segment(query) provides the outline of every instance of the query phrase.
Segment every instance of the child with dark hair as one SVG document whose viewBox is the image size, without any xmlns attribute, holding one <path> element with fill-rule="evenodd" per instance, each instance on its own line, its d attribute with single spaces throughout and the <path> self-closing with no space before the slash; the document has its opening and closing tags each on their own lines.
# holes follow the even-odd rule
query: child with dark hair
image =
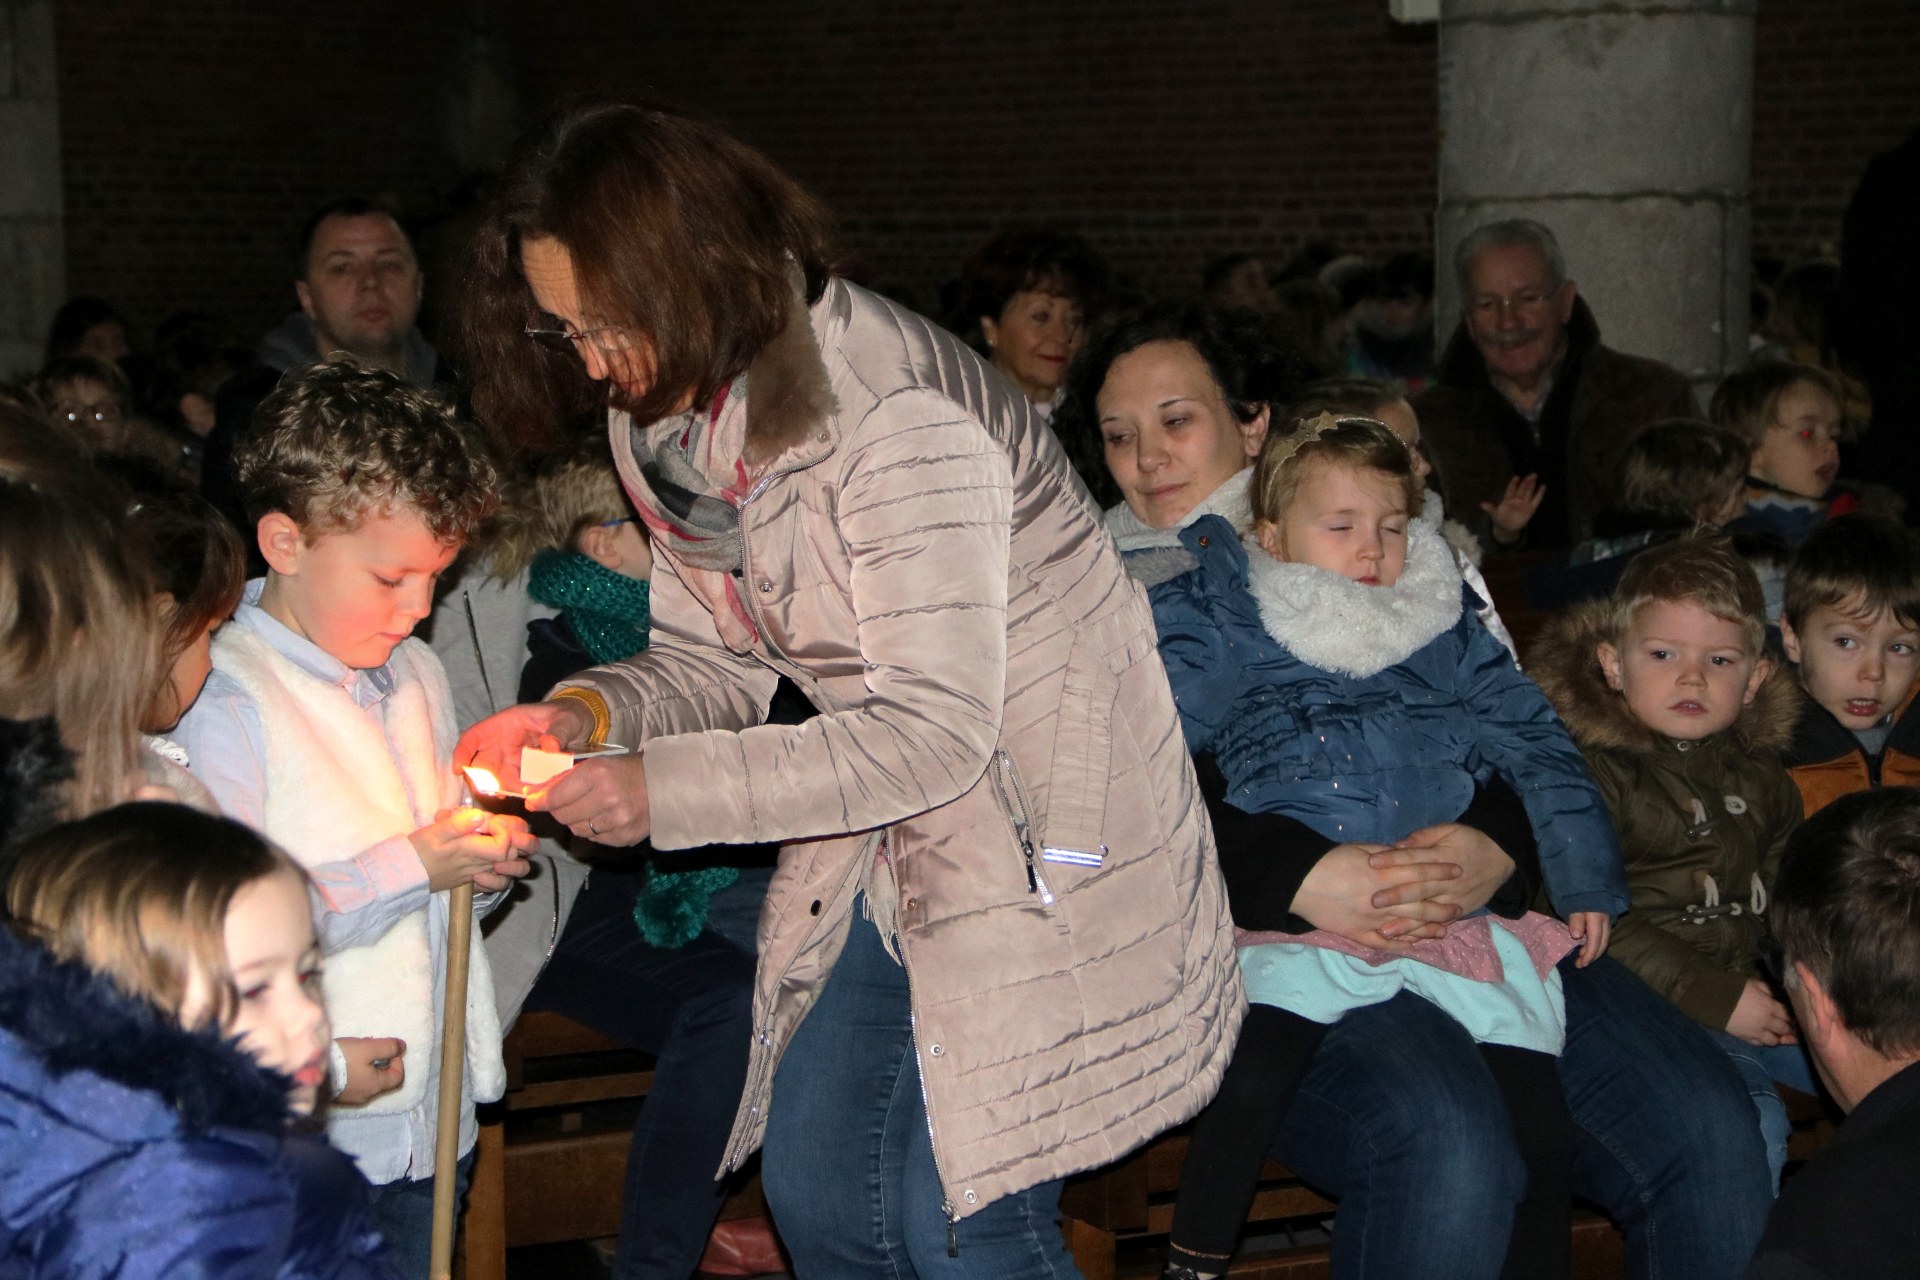
<svg viewBox="0 0 1920 1280">
<path fill-rule="evenodd" d="M 245 587 L 244 556 L 239 539 L 226 519 L 204 500 L 178 487 L 137 483 L 130 499 L 124 532 L 145 566 L 160 632 L 160 657 L 164 675 L 140 723 L 149 754 L 146 763 L 154 782 L 172 788 L 182 802 L 215 813 L 219 808 L 205 785 L 189 771 L 186 750 L 166 736 L 196 701 L 212 670 L 211 648 L 214 632 L 231 617 Z"/>
<path fill-rule="evenodd" d="M 1631 558 L 1643 549 L 1674 539 L 1697 527 L 1719 529 L 1740 514 L 1745 505 L 1745 479 L 1751 452 L 1744 438 L 1729 429 L 1696 419 L 1670 419 L 1649 425 L 1633 436 L 1621 459 L 1616 502 L 1599 512 L 1594 521 L 1595 536 L 1575 546 L 1565 560 L 1531 570 L 1524 579 L 1529 600 L 1539 610 L 1554 611 L 1611 594 Z M 1765 587 L 1772 586 L 1770 599 L 1777 598 L 1784 553 L 1770 559 L 1757 544 L 1750 555 Z M 1754 538 L 1753 542 L 1779 549 L 1778 539 Z"/>
<path fill-rule="evenodd" d="M 1920 785 L 1920 717 L 1910 714 L 1920 673 L 1920 550 L 1911 531 L 1889 520 L 1857 513 L 1836 518 L 1813 531 L 1794 556 L 1786 574 L 1785 608 L 1780 620 L 1782 643 L 1806 693 L 1786 761 L 1809 816 L 1844 794 L 1879 787 Z"/>
</svg>

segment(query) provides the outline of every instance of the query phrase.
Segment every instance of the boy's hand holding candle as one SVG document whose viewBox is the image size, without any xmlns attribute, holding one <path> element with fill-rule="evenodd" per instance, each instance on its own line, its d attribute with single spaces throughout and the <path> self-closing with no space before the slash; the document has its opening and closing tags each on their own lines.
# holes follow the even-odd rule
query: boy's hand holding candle
<svg viewBox="0 0 1920 1280">
<path fill-rule="evenodd" d="M 527 858 L 538 845 L 524 820 L 515 816 L 491 814 L 475 807 L 439 812 L 434 822 L 411 833 L 409 838 L 428 873 L 430 889 L 437 892 L 470 882 L 483 891 L 491 892 L 506 888 L 511 879 L 525 875 L 531 869 Z"/>
</svg>

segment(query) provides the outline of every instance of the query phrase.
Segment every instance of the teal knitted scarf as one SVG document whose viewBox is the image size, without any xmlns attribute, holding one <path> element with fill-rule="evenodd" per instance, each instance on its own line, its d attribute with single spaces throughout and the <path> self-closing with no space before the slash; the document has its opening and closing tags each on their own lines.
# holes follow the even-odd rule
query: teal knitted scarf
<svg viewBox="0 0 1920 1280">
<path fill-rule="evenodd" d="M 561 611 L 561 616 L 598 664 L 609 664 L 627 659 L 647 648 L 649 621 L 649 583 L 621 575 L 576 552 L 546 550 L 534 557 L 527 586 L 533 599 Z M 739 878 L 736 867 L 716 867 L 684 872 L 667 871 L 652 861 L 649 876 L 635 903 L 634 921 L 647 942 L 660 949 L 676 949 L 689 943 L 704 928 L 713 895 Z"/>
<path fill-rule="evenodd" d="M 579 553 L 546 549 L 533 558 L 527 588 L 534 600 L 559 610 L 570 628 L 599 665 L 619 662 L 647 648 L 649 617 L 649 583 L 620 574 Z"/>
</svg>

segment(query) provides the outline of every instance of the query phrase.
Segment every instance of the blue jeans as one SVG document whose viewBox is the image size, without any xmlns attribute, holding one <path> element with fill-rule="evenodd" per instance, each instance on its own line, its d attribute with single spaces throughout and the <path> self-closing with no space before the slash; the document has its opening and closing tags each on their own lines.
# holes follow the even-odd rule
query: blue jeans
<svg viewBox="0 0 1920 1280">
<path fill-rule="evenodd" d="M 752 1030 L 753 957 L 707 929 L 678 949 L 655 948 L 641 936 L 632 915 L 644 874 L 600 867 L 594 871 L 578 898 L 555 953 L 529 997 L 528 1008 L 556 1011 L 625 1044 L 655 1054 L 654 1082 L 639 1112 L 629 1148 L 619 1240 L 612 1273 L 614 1280 L 686 1280 L 698 1263 L 728 1187 L 715 1178 L 744 1085 Z"/>
<path fill-rule="evenodd" d="M 946 1197 L 934 1162 L 912 1035 L 907 979 L 857 905 L 847 944 L 814 1007 L 799 1027 L 775 1074 L 761 1172 L 767 1199 L 800 1280 L 850 1280 L 866 1276 L 906 1280 L 1078 1280 L 1079 1273 L 1065 1250 L 1056 1212 L 1062 1183 L 1054 1180 L 1005 1197 L 950 1225 L 942 1207 Z"/>
<path fill-rule="evenodd" d="M 1461 1280 L 1498 1276 L 1525 1176 L 1502 1099 L 1472 1040 L 1450 1017 L 1418 997 L 1406 995 L 1350 1014 L 1330 1030 L 1273 1149 L 1277 1159 L 1340 1199 L 1332 1261 L 1335 1279 L 1445 1276 Z M 1637 1280 L 1732 1280 L 1742 1273 L 1771 1205 L 1764 1153 L 1745 1092 L 1729 1060 L 1695 1024 L 1615 961 L 1604 960 L 1585 970 L 1562 964 L 1570 1025 L 1559 1075 L 1575 1125 L 1573 1189 L 1606 1210 L 1625 1231 L 1628 1273 Z"/>
<path fill-rule="evenodd" d="M 409 1280 L 428 1280 L 431 1267 L 431 1241 L 434 1180 L 428 1179 L 407 1179 L 373 1186 L 368 1197 L 372 1222 L 386 1243 L 395 1271 Z M 470 1150 L 457 1162 L 455 1208 L 457 1219 L 469 1185 L 474 1153 Z"/>
<path fill-rule="evenodd" d="M 1757 1115 L 1775 1188 L 1787 1161 L 1791 1124 L 1784 1103 L 1774 1086 L 1777 1082 L 1810 1094 L 1817 1092 L 1808 1058 L 1800 1044 L 1765 1046 L 1751 1044 L 1720 1029 L 1709 1033 L 1732 1060 L 1750 1096 Z"/>
</svg>

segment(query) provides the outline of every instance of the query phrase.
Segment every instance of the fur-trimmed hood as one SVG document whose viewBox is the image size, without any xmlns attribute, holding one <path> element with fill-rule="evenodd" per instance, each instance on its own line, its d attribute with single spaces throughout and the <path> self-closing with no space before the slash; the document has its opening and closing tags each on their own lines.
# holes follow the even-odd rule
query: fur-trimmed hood
<svg viewBox="0 0 1920 1280">
<path fill-rule="evenodd" d="M 1583 748 L 1645 753 L 1666 747 L 1670 740 L 1636 720 L 1627 709 L 1622 696 L 1607 684 L 1596 654 L 1597 645 L 1608 637 L 1612 601 L 1603 599 L 1580 604 L 1547 625 L 1529 653 L 1528 669 Z M 1752 702 L 1744 708 L 1730 731 L 1744 752 L 1772 755 L 1783 754 L 1791 742 L 1803 697 L 1786 665 L 1775 661 Z"/>
<path fill-rule="evenodd" d="M 108 980 L 77 964 L 59 961 L 45 949 L 0 926 L 0 1073 L 10 1081 L 21 1071 L 44 1075 L 49 1087 L 64 1094 L 98 1091 L 104 1096 L 124 1090 L 153 1097 L 156 1116 L 189 1130 L 229 1127 L 278 1134 L 289 1125 L 288 1080 L 259 1066 L 238 1048 L 211 1033 L 188 1031 L 152 1006 L 121 994 Z"/>
<path fill-rule="evenodd" d="M 45 949 L 0 926 L 0 1259 L 0 1273 L 17 1275 L 24 1259 L 33 1275 L 148 1276 L 180 1274 L 284 1280 L 399 1280 L 368 1214 L 366 1183 L 348 1159 L 316 1135 L 289 1132 L 288 1083 L 213 1034 L 191 1032 L 81 966 L 57 961 Z"/>
</svg>

